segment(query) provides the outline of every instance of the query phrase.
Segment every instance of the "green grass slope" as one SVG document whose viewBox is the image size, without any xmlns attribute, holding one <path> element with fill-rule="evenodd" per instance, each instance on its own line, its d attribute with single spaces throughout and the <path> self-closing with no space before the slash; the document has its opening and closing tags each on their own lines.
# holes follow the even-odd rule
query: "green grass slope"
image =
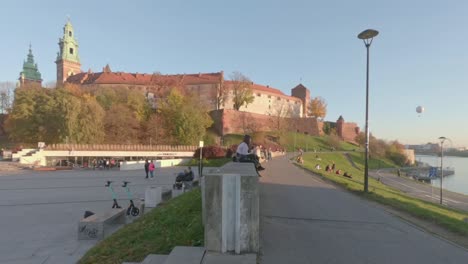
<svg viewBox="0 0 468 264">
<path fill-rule="evenodd" d="M 120 264 L 125 261 L 130 262 L 140 262 L 149 254 L 168 254 L 176 246 L 203 246 L 204 230 L 202 224 L 202 217 L 201 194 L 200 189 L 195 189 L 176 198 L 144 215 L 135 222 L 124 227 L 99 243 L 87 253 L 79 262 L 81 264 L 93 264 L 97 263 L 104 264 Z"/>
</svg>

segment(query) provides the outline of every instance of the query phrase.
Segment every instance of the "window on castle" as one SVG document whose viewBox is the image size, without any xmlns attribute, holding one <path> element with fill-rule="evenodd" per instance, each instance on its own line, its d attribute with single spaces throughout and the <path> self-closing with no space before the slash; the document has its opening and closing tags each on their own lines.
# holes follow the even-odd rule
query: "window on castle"
<svg viewBox="0 0 468 264">
<path fill-rule="evenodd" d="M 269 95 L 268 98 L 271 98 L 271 95 Z"/>
<path fill-rule="evenodd" d="M 281 100 L 281 98 L 279 97 L 277 97 L 277 100 Z"/>
<path fill-rule="evenodd" d="M 287 98 L 287 102 L 290 102 L 289 98 L 288 100 Z"/>
<path fill-rule="evenodd" d="M 72 33 L 73 32 L 69 31 L 69 36 L 72 37 Z"/>
<path fill-rule="evenodd" d="M 70 47 L 69 52 L 72 56 L 74 52 L 73 48 L 72 47 L 71 49 Z"/>
<path fill-rule="evenodd" d="M 257 96 L 260 97 L 262 95 L 259 93 L 257 93 Z"/>
</svg>

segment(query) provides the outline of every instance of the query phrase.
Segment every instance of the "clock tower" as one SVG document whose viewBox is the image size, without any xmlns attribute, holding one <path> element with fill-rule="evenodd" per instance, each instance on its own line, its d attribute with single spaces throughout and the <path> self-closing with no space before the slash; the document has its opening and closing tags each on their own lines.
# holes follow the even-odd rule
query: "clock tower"
<svg viewBox="0 0 468 264">
<path fill-rule="evenodd" d="M 57 87 L 63 84 L 69 76 L 76 74 L 81 72 L 81 66 L 78 53 L 78 44 L 75 38 L 74 33 L 73 27 L 69 19 L 63 29 L 63 37 L 59 39 L 59 51 L 57 54 L 57 58 L 55 62 L 57 66 Z"/>
</svg>

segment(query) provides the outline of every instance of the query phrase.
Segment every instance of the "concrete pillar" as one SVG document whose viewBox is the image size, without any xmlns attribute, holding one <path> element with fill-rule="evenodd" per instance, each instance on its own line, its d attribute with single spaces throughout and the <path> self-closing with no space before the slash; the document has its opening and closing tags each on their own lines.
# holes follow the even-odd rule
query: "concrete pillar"
<svg viewBox="0 0 468 264">
<path fill-rule="evenodd" d="M 202 187 L 203 217 L 205 228 L 205 246 L 207 250 L 224 253 L 228 252 L 243 253 L 257 253 L 259 249 L 259 201 L 258 176 L 252 163 L 233 163 L 231 162 L 219 169 L 214 169 L 205 174 L 202 180 Z"/>
<path fill-rule="evenodd" d="M 147 207 L 152 208 L 157 206 L 162 200 L 162 188 L 160 187 L 147 187 L 145 191 L 145 207 Z"/>
</svg>

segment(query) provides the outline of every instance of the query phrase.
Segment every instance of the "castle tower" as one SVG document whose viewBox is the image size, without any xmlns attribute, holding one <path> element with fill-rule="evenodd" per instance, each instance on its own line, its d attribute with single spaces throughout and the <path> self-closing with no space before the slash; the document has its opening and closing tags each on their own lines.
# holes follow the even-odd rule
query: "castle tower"
<svg viewBox="0 0 468 264">
<path fill-rule="evenodd" d="M 344 124 L 345 122 L 343 117 L 342 116 L 341 114 L 336 122 L 336 132 L 338 136 L 339 137 L 343 139 L 344 134 L 343 136 Z"/>
<path fill-rule="evenodd" d="M 63 37 L 59 39 L 59 51 L 57 54 L 57 58 L 55 62 L 57 65 L 57 86 L 63 84 L 69 76 L 76 74 L 81 72 L 81 66 L 78 53 L 78 44 L 74 36 L 74 32 L 73 27 L 69 19 L 63 29 Z"/>
<path fill-rule="evenodd" d="M 20 87 L 24 87 L 34 85 L 41 86 L 42 82 L 41 75 L 39 71 L 38 72 L 38 67 L 37 65 L 34 61 L 34 57 L 32 53 L 31 44 L 29 47 L 29 52 L 27 56 L 27 60 L 23 62 L 23 69 L 20 73 L 19 81 L 19 85 Z"/>
<path fill-rule="evenodd" d="M 291 90 L 291 95 L 294 97 L 296 97 L 302 100 L 303 107 L 303 111 L 302 115 L 303 117 L 307 117 L 308 115 L 307 111 L 308 112 L 310 100 L 310 92 L 308 88 L 301 84 L 300 84 Z"/>
</svg>

